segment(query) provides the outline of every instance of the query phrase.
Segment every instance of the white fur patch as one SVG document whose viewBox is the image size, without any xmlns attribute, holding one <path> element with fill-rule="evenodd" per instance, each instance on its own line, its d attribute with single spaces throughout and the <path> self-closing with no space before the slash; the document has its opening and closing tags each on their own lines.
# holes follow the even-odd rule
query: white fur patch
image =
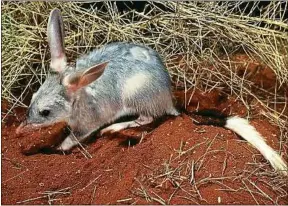
<svg viewBox="0 0 288 206">
<path fill-rule="evenodd" d="M 146 75 L 142 73 L 139 73 L 127 79 L 124 85 L 123 91 L 124 97 L 124 98 L 128 98 L 134 95 L 140 89 L 144 86 L 144 85 L 149 83 L 149 76 Z"/>
<path fill-rule="evenodd" d="M 66 57 L 64 54 L 62 57 L 58 58 L 51 59 L 50 66 L 53 70 L 58 72 L 62 73 L 66 67 L 67 63 Z"/>
<path fill-rule="evenodd" d="M 87 94 L 93 96 L 93 95 L 95 92 L 95 90 L 94 92 L 92 88 L 88 86 L 89 87 L 85 87 L 85 90 Z"/>
<path fill-rule="evenodd" d="M 62 80 L 62 84 L 64 87 L 68 87 L 70 84 L 69 80 L 69 76 L 65 76 Z"/>
<path fill-rule="evenodd" d="M 235 116 L 228 118 L 225 127 L 233 131 L 249 142 L 251 144 L 260 151 L 260 152 L 265 158 L 267 160 L 270 162 L 274 169 L 280 172 L 285 175 L 287 175 L 288 174 L 287 170 L 287 166 L 285 162 L 277 152 L 266 143 L 264 139 L 259 132 L 257 132 L 255 128 L 251 125 L 249 123 L 247 120 L 236 116 Z"/>
<path fill-rule="evenodd" d="M 142 125 L 146 125 L 152 122 L 153 121 L 153 117 L 148 117 L 140 116 L 137 120 L 124 122 L 116 123 L 109 126 L 101 130 L 100 133 L 102 136 L 105 133 L 112 133 L 117 132 L 126 128 L 133 127 L 138 127 Z"/>
<path fill-rule="evenodd" d="M 147 50 L 144 49 L 140 47 L 134 47 L 130 49 L 130 51 L 134 58 L 141 60 L 147 61 L 150 60 L 150 57 L 147 51 Z"/>
<path fill-rule="evenodd" d="M 37 94 L 37 92 L 33 93 L 30 103 L 30 105 L 31 105 L 35 98 Z"/>
<path fill-rule="evenodd" d="M 69 136 L 65 138 L 65 139 L 57 149 L 58 150 L 63 151 L 67 151 L 71 149 L 73 147 L 79 143 L 76 139 L 77 138 L 73 139 L 71 138 L 75 138 L 70 136 Z"/>
</svg>

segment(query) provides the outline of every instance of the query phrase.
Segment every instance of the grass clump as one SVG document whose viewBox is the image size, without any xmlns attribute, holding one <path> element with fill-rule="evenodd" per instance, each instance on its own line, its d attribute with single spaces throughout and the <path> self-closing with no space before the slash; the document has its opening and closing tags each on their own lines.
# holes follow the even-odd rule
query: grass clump
<svg viewBox="0 0 288 206">
<path fill-rule="evenodd" d="M 287 2 L 268 2 L 265 7 L 260 7 L 260 2 L 249 2 L 249 9 L 246 2 L 148 2 L 142 12 L 131 9 L 120 11 L 115 3 L 107 2 L 85 3 L 63 2 L 59 3 L 41 2 L 6 2 L 2 4 L 2 97 L 10 103 L 10 110 L 16 106 L 27 106 L 27 95 L 36 90 L 44 80 L 49 68 L 49 49 L 47 43 L 46 28 L 49 14 L 52 8 L 58 7 L 62 12 L 64 19 L 66 37 L 65 41 L 68 59 L 74 61 L 80 55 L 113 41 L 126 41 L 148 45 L 158 51 L 166 64 L 174 82 L 174 86 L 187 90 L 200 89 L 207 92 L 215 88 L 236 96 L 250 109 L 251 102 L 255 101 L 263 107 L 263 114 L 283 126 L 288 119 L 286 107 L 287 99 L 285 88 L 288 83 L 288 39 L 287 32 L 288 26 L 285 14 Z M 239 65 L 245 68 L 245 61 L 255 61 L 268 67 L 275 78 L 274 85 L 268 89 L 252 81 L 259 68 L 252 72 L 244 69 L 243 74 L 239 75 Z M 233 59 L 233 55 L 240 52 L 244 53 L 249 57 L 243 60 Z"/>
</svg>

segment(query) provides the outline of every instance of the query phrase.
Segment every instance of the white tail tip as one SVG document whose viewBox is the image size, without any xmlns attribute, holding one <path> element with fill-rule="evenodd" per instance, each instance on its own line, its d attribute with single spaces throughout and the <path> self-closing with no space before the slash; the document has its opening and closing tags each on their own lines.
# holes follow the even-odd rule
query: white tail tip
<svg viewBox="0 0 288 206">
<path fill-rule="evenodd" d="M 227 119 L 225 127 L 233 131 L 249 142 L 251 144 L 257 149 L 259 150 L 261 154 L 265 157 L 266 160 L 268 160 L 274 169 L 279 172 L 286 176 L 288 175 L 288 172 L 287 165 L 280 155 L 272 148 L 268 145 L 267 144 L 264 139 L 259 132 L 257 132 L 255 128 L 245 119 L 237 116 L 232 116 Z"/>
</svg>

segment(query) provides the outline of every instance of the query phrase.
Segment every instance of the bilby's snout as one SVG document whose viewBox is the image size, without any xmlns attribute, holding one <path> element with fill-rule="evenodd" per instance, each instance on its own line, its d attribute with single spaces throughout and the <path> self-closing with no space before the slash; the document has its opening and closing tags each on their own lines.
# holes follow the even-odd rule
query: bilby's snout
<svg viewBox="0 0 288 206">
<path fill-rule="evenodd" d="M 23 131 L 25 127 L 26 125 L 27 127 L 27 120 L 25 120 L 17 127 L 16 132 L 17 136 L 18 135 L 23 132 Z"/>
</svg>

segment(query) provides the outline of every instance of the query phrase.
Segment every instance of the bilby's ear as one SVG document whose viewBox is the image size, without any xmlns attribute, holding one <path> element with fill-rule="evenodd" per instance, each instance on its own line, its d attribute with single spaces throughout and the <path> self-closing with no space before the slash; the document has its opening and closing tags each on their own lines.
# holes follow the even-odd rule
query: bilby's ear
<svg viewBox="0 0 288 206">
<path fill-rule="evenodd" d="M 94 81 L 100 77 L 103 73 L 108 63 L 109 62 L 106 62 L 96 65 L 84 70 L 78 71 L 72 74 L 65 76 L 62 81 L 62 85 L 70 92 L 74 92 L 81 88 L 86 86 Z"/>
<path fill-rule="evenodd" d="M 59 73 L 63 73 L 65 69 L 67 63 L 66 54 L 65 56 L 64 37 L 64 29 L 63 22 L 60 10 L 58 9 L 53 9 L 50 14 L 48 22 L 47 31 L 48 41 L 50 49 L 51 57 L 50 68 Z"/>
</svg>

